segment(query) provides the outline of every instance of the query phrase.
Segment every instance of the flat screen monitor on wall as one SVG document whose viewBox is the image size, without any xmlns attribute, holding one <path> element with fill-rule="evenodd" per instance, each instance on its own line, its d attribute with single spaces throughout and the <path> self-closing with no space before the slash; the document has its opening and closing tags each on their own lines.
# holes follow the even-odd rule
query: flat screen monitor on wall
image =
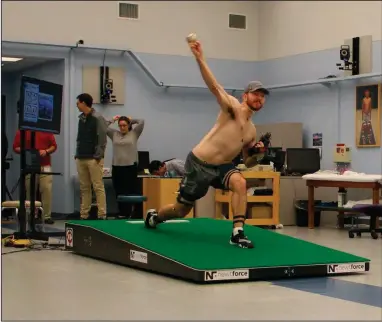
<svg viewBox="0 0 382 322">
<path fill-rule="evenodd" d="M 20 91 L 19 129 L 54 133 L 59 135 L 61 127 L 61 114 L 62 106 L 63 86 L 61 85 L 22 75 Z"/>
</svg>

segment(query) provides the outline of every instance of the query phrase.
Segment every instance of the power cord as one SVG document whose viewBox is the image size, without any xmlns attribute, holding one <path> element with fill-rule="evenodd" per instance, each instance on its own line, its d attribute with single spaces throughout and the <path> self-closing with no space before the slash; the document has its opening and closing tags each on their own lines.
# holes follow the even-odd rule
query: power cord
<svg viewBox="0 0 382 322">
<path fill-rule="evenodd" d="M 2 252 L 1 256 L 2 255 L 12 254 L 21 252 L 30 251 L 53 250 L 59 250 L 63 251 L 64 249 L 65 244 L 61 243 L 63 237 L 59 238 L 58 243 L 52 244 L 47 243 L 49 242 L 36 242 L 30 239 L 22 239 L 18 240 L 13 237 L 15 236 L 9 236 L 3 239 L 2 240 L 2 245 L 5 247 L 11 247 L 18 248 L 18 250 L 15 250 L 7 252 Z"/>
</svg>

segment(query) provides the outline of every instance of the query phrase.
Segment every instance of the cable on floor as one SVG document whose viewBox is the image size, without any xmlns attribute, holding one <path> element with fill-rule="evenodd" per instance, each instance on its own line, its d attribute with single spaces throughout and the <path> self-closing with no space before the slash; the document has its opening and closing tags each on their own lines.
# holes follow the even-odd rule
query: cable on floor
<svg viewBox="0 0 382 322">
<path fill-rule="evenodd" d="M 63 251 L 64 249 L 65 244 L 60 243 L 63 238 L 64 237 L 59 237 L 58 243 L 56 243 L 52 245 L 47 242 L 36 242 L 30 239 L 24 239 L 18 240 L 13 237 L 15 236 L 9 236 L 3 239 L 2 240 L 2 246 L 7 247 L 12 247 L 17 248 L 19 249 L 7 252 L 2 252 L 1 256 L 2 255 L 12 254 L 21 252 L 30 251 L 53 250 L 59 250 Z"/>
</svg>

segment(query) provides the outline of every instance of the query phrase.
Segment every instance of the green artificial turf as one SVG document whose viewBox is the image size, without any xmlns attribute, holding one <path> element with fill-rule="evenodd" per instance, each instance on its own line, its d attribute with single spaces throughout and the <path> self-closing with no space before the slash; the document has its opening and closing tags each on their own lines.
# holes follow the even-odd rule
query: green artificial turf
<svg viewBox="0 0 382 322">
<path fill-rule="evenodd" d="M 116 237 L 181 263 L 192 268 L 201 270 L 268 267 L 325 264 L 365 262 L 370 260 L 364 258 L 291 237 L 272 231 L 250 226 L 245 226 L 245 233 L 255 244 L 255 249 L 242 249 L 229 244 L 232 228 L 232 221 L 218 220 L 204 218 L 186 219 L 187 222 L 163 223 L 155 229 L 145 229 L 143 222 L 115 220 L 99 221 L 71 221 L 67 223 L 90 227 Z"/>
</svg>

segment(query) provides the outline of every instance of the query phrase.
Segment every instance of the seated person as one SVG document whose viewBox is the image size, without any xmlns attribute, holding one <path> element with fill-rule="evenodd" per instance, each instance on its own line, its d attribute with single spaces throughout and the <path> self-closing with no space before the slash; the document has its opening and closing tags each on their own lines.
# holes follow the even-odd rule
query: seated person
<svg viewBox="0 0 382 322">
<path fill-rule="evenodd" d="M 162 162 L 158 160 L 154 160 L 150 163 L 149 170 L 152 175 L 162 176 L 167 177 L 181 177 L 184 175 L 185 171 L 185 164 L 184 160 L 176 159 L 175 158 L 170 160 Z"/>
</svg>

